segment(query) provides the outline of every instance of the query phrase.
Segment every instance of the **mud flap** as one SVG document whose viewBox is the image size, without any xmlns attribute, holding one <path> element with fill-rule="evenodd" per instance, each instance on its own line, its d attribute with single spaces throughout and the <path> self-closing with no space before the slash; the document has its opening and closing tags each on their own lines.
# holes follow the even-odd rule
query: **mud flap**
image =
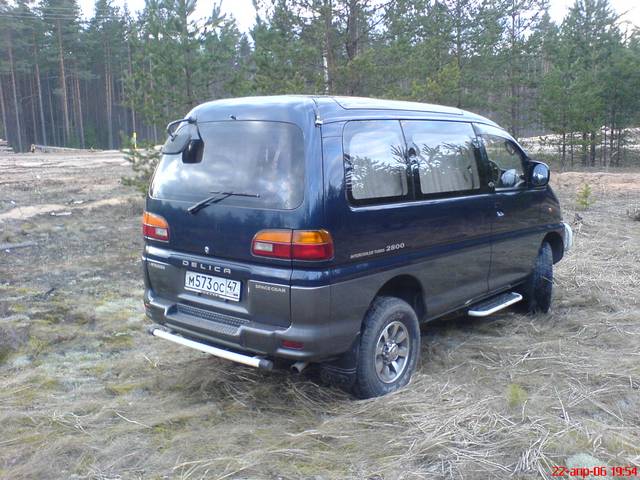
<svg viewBox="0 0 640 480">
<path fill-rule="evenodd" d="M 355 383 L 357 364 L 360 342 L 360 334 L 358 334 L 352 344 L 350 349 L 336 358 L 319 364 L 320 374 L 320 378 L 323 382 L 337 387 L 347 391 L 351 391 Z"/>
</svg>

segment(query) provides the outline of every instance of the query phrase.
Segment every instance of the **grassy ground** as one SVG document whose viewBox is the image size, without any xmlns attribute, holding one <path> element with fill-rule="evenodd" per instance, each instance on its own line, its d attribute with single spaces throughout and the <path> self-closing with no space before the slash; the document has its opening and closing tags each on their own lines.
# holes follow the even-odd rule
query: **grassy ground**
<svg viewBox="0 0 640 480">
<path fill-rule="evenodd" d="M 359 401 L 307 379 L 279 372 L 266 373 L 201 355 L 146 336 L 141 301 L 139 214 L 143 203 L 117 180 L 129 170 L 117 154 L 19 155 L 0 159 L 0 478 L 54 478 L 190 478 L 292 479 L 551 478 L 552 465 L 576 465 L 591 462 L 613 466 L 640 464 L 640 223 L 627 217 L 627 210 L 640 204 L 640 173 L 566 173 L 554 176 L 554 186 L 576 231 L 576 248 L 557 266 L 554 310 L 549 316 L 528 317 L 509 311 L 482 321 L 465 319 L 428 325 L 424 330 L 422 364 L 409 387 L 383 398 Z M 575 194 L 584 182 L 592 186 L 591 207 L 574 215 Z"/>
</svg>

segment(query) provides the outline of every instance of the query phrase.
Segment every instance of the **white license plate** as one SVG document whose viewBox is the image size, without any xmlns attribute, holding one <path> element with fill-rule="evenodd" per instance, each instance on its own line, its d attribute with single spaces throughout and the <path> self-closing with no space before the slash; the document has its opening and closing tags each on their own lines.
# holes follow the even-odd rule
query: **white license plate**
<svg viewBox="0 0 640 480">
<path fill-rule="evenodd" d="M 202 292 L 217 296 L 234 301 L 239 301 L 241 288 L 241 282 L 224 278 L 197 273 L 191 271 L 187 271 L 185 277 L 185 289 L 193 291 Z"/>
</svg>

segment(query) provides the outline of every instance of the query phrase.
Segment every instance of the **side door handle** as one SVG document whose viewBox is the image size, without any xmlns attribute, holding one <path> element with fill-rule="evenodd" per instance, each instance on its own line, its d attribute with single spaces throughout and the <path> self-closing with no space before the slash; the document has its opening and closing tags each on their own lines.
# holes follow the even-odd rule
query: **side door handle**
<svg viewBox="0 0 640 480">
<path fill-rule="evenodd" d="M 505 213 L 501 210 L 496 210 L 496 216 L 500 218 L 503 217 L 504 217 Z"/>
</svg>

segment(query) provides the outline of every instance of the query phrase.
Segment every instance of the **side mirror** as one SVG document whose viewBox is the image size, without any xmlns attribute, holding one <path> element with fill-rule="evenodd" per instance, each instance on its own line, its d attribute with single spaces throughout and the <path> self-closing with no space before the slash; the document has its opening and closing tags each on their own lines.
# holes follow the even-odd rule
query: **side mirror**
<svg viewBox="0 0 640 480">
<path fill-rule="evenodd" d="M 183 163 L 198 163 L 202 161 L 203 148 L 203 144 L 202 140 L 198 139 L 191 139 L 188 143 L 184 150 L 182 152 L 182 159 Z"/>
<path fill-rule="evenodd" d="M 530 184 L 534 187 L 541 187 L 545 186 L 549 183 L 550 175 L 550 171 L 549 167 L 545 164 L 540 162 L 533 162 L 533 167 L 531 170 L 530 180 Z"/>
</svg>

